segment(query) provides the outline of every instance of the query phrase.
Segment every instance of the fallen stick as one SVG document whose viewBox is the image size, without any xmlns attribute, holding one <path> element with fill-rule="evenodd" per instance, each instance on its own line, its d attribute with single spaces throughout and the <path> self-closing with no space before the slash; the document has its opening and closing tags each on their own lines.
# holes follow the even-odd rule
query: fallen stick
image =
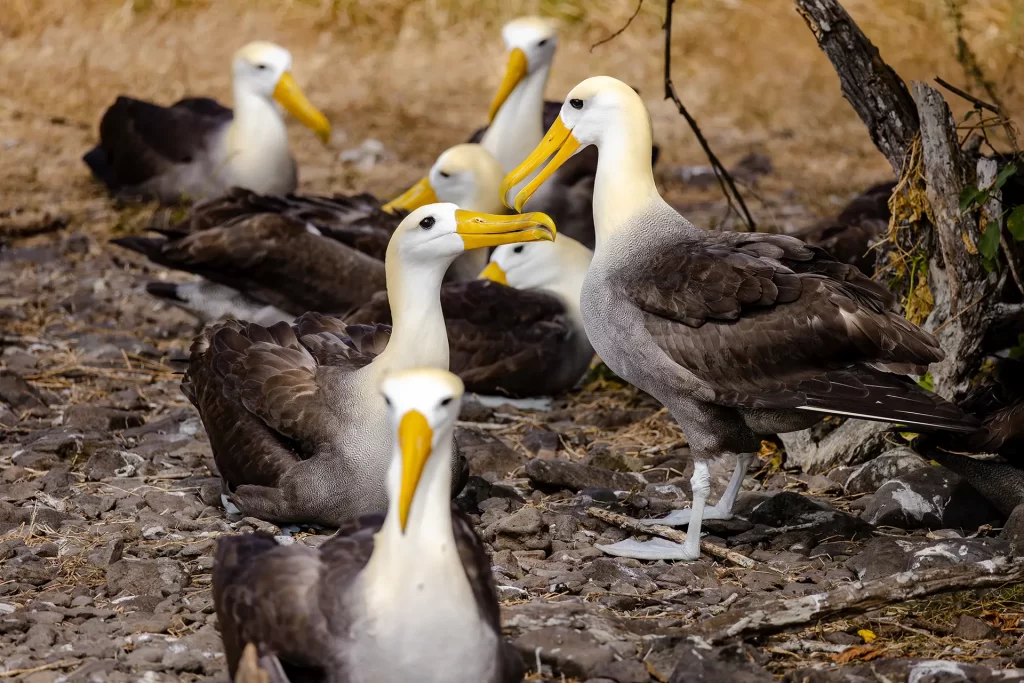
<svg viewBox="0 0 1024 683">
<path fill-rule="evenodd" d="M 687 537 L 686 533 L 663 525 L 650 525 L 642 524 L 636 520 L 624 515 L 595 507 L 589 507 L 588 512 L 591 516 L 628 531 L 636 533 L 658 536 L 679 543 L 684 543 Z M 748 569 L 757 566 L 755 561 L 741 554 L 703 540 L 699 543 L 701 551 L 713 557 L 731 562 Z"/>
<path fill-rule="evenodd" d="M 939 593 L 1012 584 L 1024 580 L 1024 561 L 1012 561 L 1003 556 L 992 560 L 940 568 L 904 572 L 865 582 L 857 581 L 842 585 L 832 591 L 795 598 L 770 599 L 753 606 L 748 605 L 739 610 L 731 610 L 706 620 L 684 632 L 686 636 L 698 639 L 711 645 L 732 639 L 766 635 L 829 620 L 863 613 L 886 605 L 919 598 Z"/>
</svg>

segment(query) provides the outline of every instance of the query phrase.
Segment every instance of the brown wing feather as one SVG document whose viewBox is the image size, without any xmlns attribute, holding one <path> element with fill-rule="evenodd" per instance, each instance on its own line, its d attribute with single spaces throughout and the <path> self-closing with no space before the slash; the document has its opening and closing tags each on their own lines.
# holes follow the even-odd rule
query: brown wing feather
<svg viewBox="0 0 1024 683">
<path fill-rule="evenodd" d="M 892 295 L 851 266 L 839 262 L 793 238 L 775 235 L 694 235 L 690 233 L 668 248 L 660 248 L 648 267 L 623 279 L 623 290 L 646 314 L 647 331 L 668 355 L 707 384 L 717 403 L 758 408 L 813 408 L 890 421 L 968 429 L 968 421 L 960 410 L 916 386 L 913 382 L 873 370 L 868 365 L 901 365 L 924 366 L 943 357 L 936 340 L 891 311 Z"/>
<path fill-rule="evenodd" d="M 311 233 L 303 222 L 282 215 L 266 213 L 235 219 L 216 227 L 165 240 L 142 238 L 120 238 L 116 243 L 147 255 L 153 261 L 164 266 L 193 273 L 240 291 L 254 299 L 296 315 L 312 310 L 328 312 L 343 312 L 361 303 L 385 286 L 384 266 L 382 262 L 335 241 Z"/>
</svg>

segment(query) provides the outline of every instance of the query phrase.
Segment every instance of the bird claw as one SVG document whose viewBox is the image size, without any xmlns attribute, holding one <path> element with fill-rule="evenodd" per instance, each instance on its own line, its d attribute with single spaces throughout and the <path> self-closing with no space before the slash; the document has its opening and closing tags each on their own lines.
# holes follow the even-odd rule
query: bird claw
<svg viewBox="0 0 1024 683">
<path fill-rule="evenodd" d="M 222 505 L 227 515 L 241 515 L 243 514 L 242 510 L 235 505 L 230 499 L 227 494 L 221 493 L 221 499 Z"/>
<path fill-rule="evenodd" d="M 692 561 L 696 560 L 700 557 L 699 546 L 695 553 L 689 550 L 685 545 L 658 538 L 642 542 L 631 538 L 611 545 L 596 544 L 596 548 L 610 555 L 645 560 L 659 560 Z"/>
<path fill-rule="evenodd" d="M 689 526 L 691 515 L 691 509 L 686 509 L 680 509 L 671 511 L 668 515 L 663 518 L 657 519 L 641 519 L 636 521 L 642 524 L 647 525 L 682 526 Z M 705 508 L 702 520 L 728 520 L 733 518 L 731 511 L 727 512 L 723 511 L 715 506 Z"/>
</svg>

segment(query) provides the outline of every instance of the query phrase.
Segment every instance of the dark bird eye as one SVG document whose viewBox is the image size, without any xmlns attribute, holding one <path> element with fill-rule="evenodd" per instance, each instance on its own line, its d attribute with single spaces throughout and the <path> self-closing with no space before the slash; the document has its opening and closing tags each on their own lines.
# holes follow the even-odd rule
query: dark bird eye
<svg viewBox="0 0 1024 683">
<path fill-rule="evenodd" d="M 452 398 L 448 396 L 448 398 L 443 399 L 440 404 L 441 406 L 445 406 L 449 405 L 452 401 Z"/>
<path fill-rule="evenodd" d="M 423 219 L 419 222 L 420 227 L 425 230 L 429 230 L 435 225 L 436 219 L 432 216 L 428 216 Z"/>
<path fill-rule="evenodd" d="M 384 397 L 386 405 L 390 407 L 392 405 L 390 400 L 389 397 L 385 396 Z"/>
<path fill-rule="evenodd" d="M 583 108 L 583 101 L 580 99 L 574 99 L 576 98 L 570 100 L 570 104 L 573 108 L 578 110 Z"/>
<path fill-rule="evenodd" d="M 266 70 L 270 67 L 266 64 L 261 63 L 256 65 L 257 69 L 262 70 Z"/>
<path fill-rule="evenodd" d="M 513 249 L 514 253 L 518 254 L 523 252 L 524 248 L 524 246 L 523 245 L 519 245 Z"/>
<path fill-rule="evenodd" d="M 537 43 L 537 46 L 540 47 L 544 46 L 548 43 L 548 39 L 543 39 Z"/>
<path fill-rule="evenodd" d="M 449 172 L 441 171 L 440 170 L 439 175 L 444 178 L 449 178 L 450 176 Z"/>
</svg>

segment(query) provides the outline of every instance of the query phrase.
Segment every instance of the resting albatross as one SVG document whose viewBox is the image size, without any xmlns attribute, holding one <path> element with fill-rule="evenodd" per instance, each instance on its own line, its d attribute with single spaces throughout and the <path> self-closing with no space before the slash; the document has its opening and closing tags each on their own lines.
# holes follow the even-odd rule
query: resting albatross
<svg viewBox="0 0 1024 683">
<path fill-rule="evenodd" d="M 441 288 L 441 307 L 444 314 L 450 350 L 449 369 L 462 379 L 468 390 L 479 394 L 509 396 L 514 398 L 548 396 L 571 390 L 587 372 L 594 355 L 584 329 L 579 308 L 580 289 L 593 253 L 571 238 L 560 235 L 556 241 L 502 245 L 495 249 L 481 280 L 445 283 Z M 344 318 L 351 324 L 390 322 L 390 308 L 386 292 L 380 294 Z"/>
<path fill-rule="evenodd" d="M 275 100 L 326 143 L 331 135 L 328 120 L 306 98 L 290 73 L 292 55 L 280 46 L 265 42 L 253 42 L 240 49 L 233 58 L 233 111 L 208 98 L 186 98 L 167 108 L 121 95 L 105 113 L 100 124 L 100 143 L 83 157 L 94 174 L 114 195 L 138 198 L 154 198 L 166 203 L 217 196 L 235 185 L 264 193 L 284 194 L 296 190 L 297 170 L 289 151 L 286 126 L 276 106 Z"/>
<path fill-rule="evenodd" d="M 618 375 L 654 396 L 667 407 L 687 435 L 694 461 L 692 511 L 679 511 L 661 523 L 690 524 L 686 545 L 626 541 L 608 548 L 610 552 L 646 558 L 697 559 L 702 518 L 728 518 L 744 473 L 763 435 L 806 429 L 828 413 L 910 425 L 916 429 L 971 431 L 975 424 L 961 410 L 903 376 L 943 357 L 936 340 L 895 313 L 893 295 L 855 269 L 792 237 L 772 234 L 723 233 L 701 230 L 674 211 L 658 194 L 651 167 L 652 132 L 649 116 L 639 96 L 625 84 L 606 76 L 584 80 L 569 93 L 559 116 L 535 152 L 503 182 L 503 193 L 554 157 L 513 200 L 518 207 L 566 160 L 584 146 L 596 145 L 600 155 L 594 191 L 595 254 L 582 289 L 581 308 L 588 337 L 605 363 Z M 715 507 L 704 509 L 709 490 L 708 459 L 725 454 L 738 455 L 738 466 L 723 497 Z"/>
<path fill-rule="evenodd" d="M 213 572 L 213 594 L 229 670 L 234 678 L 246 643 L 255 644 L 262 663 L 294 680 L 339 683 L 516 683 L 523 678 L 522 661 L 501 634 L 498 602 L 487 553 L 469 522 L 450 502 L 453 433 L 464 388 L 456 376 L 440 370 L 413 369 L 391 375 L 383 381 L 381 403 L 386 402 L 391 451 L 387 466 L 387 514 L 362 517 L 316 549 L 300 545 L 280 546 L 266 534 L 228 536 L 219 539 Z"/>
<path fill-rule="evenodd" d="M 229 317 L 267 324 L 290 319 L 307 311 L 342 314 L 364 303 L 385 287 L 385 270 L 380 245 L 388 241 L 406 213 L 394 215 L 373 208 L 365 198 L 267 197 L 234 190 L 229 197 L 202 203 L 181 226 L 159 229 L 165 237 L 125 237 L 112 240 L 118 245 L 143 254 L 156 264 L 201 275 L 202 281 L 182 284 L 152 283 L 146 287 L 150 293 L 184 309 L 206 322 Z M 505 171 L 480 145 L 460 144 L 444 152 L 431 169 L 431 194 L 469 210 L 487 213 L 506 213 L 497 191 Z M 480 250 L 480 258 L 473 259 L 470 252 L 459 257 L 448 271 L 451 277 L 475 277 L 486 262 L 486 251 Z"/>
<path fill-rule="evenodd" d="M 387 424 L 385 406 L 376 389 L 381 378 L 389 372 L 416 367 L 447 369 L 450 354 L 438 292 L 447 266 L 465 250 L 509 243 L 553 239 L 554 226 L 544 214 L 497 216 L 462 210 L 451 204 L 433 204 L 416 210 L 402 221 L 389 244 L 386 265 L 394 327 L 370 326 L 346 326 L 338 320 L 307 313 L 292 327 L 282 321 L 268 327 L 231 321 L 206 329 L 193 343 L 182 390 L 198 410 L 206 428 L 228 500 L 247 515 L 278 523 L 317 523 L 336 526 L 359 515 L 378 511 L 387 505 L 384 478 L 392 440 Z"/>
</svg>

